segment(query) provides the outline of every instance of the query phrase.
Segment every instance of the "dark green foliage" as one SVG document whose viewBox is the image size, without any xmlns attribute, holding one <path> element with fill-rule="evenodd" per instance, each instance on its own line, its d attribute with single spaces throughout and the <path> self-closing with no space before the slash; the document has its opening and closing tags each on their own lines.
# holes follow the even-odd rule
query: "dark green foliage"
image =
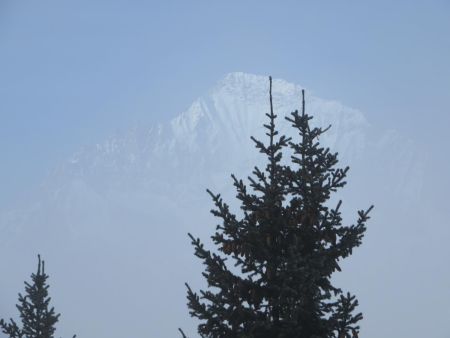
<svg viewBox="0 0 450 338">
<path fill-rule="evenodd" d="M 265 144 L 253 138 L 258 150 L 268 158 L 265 170 L 254 167 L 253 176 L 249 178 L 251 190 L 239 179 L 232 175 L 243 214 L 243 218 L 238 218 L 220 196 L 209 191 L 216 208 L 211 212 L 222 220 L 211 239 L 222 253 L 216 253 L 206 249 L 200 240 L 189 234 L 197 256 L 207 265 L 204 274 L 210 288 L 197 294 L 187 284 L 189 313 L 200 320 L 198 331 L 202 338 L 339 338 L 357 337 L 359 329 L 357 322 L 363 318 L 361 313 L 353 314 L 358 301 L 348 293 L 344 296 L 342 290 L 332 285 L 331 276 L 336 270 L 340 272 L 339 261 L 351 254 L 353 249 L 361 244 L 369 211 L 359 211 L 356 224 L 348 226 L 343 225 L 340 211 L 341 201 L 332 209 L 328 206 L 331 193 L 344 186 L 348 167 L 341 169 L 335 167 L 338 162 L 336 154 L 320 146 L 318 140 L 320 135 L 330 129 L 312 128 L 310 124 L 311 117 L 305 113 L 305 103 L 303 98 L 302 112 L 295 111 L 287 119 L 298 132 L 298 142 L 278 134 L 275 125 L 276 116 L 273 111 L 271 89 L 269 122 L 266 126 L 269 143 Z M 240 270 L 239 274 L 233 273 L 228 264 L 230 257 Z M 281 163 L 286 150 L 292 153 L 289 165 Z"/>
<path fill-rule="evenodd" d="M 25 282 L 25 296 L 19 293 L 19 304 L 16 306 L 19 311 L 22 324 L 21 329 L 13 319 L 10 319 L 10 323 L 6 323 L 3 319 L 0 322 L 0 326 L 3 332 L 11 338 L 54 338 L 55 325 L 58 321 L 60 314 L 56 314 L 53 307 L 50 308 L 50 302 L 51 298 L 48 295 L 48 287 L 47 283 L 48 275 L 45 274 L 45 265 L 38 254 L 38 266 L 37 273 L 33 273 L 31 276 L 32 283 Z"/>
</svg>

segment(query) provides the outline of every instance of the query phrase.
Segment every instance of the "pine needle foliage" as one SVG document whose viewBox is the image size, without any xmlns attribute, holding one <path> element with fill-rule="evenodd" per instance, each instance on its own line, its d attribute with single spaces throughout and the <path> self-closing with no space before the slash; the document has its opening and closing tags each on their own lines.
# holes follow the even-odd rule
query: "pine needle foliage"
<svg viewBox="0 0 450 338">
<path fill-rule="evenodd" d="M 276 128 L 272 97 L 272 80 L 270 77 L 270 113 L 266 114 L 269 121 L 264 125 L 269 142 L 264 143 L 252 137 L 256 147 L 267 159 L 265 170 L 255 167 L 252 176 L 248 177 L 249 185 L 232 175 L 232 179 L 243 214 L 240 218 L 231 211 L 220 195 L 207 190 L 216 207 L 210 212 L 221 220 L 212 239 L 218 250 L 213 251 L 206 249 L 200 239 L 189 234 L 197 257 L 201 259 L 206 267 L 203 274 L 208 284 L 208 289 L 196 292 L 186 283 L 188 306 L 191 316 L 199 319 L 198 333 L 203 338 L 350 338 L 358 336 L 361 313 L 355 313 L 358 302 L 354 296 L 334 286 L 331 280 L 332 273 L 341 270 L 339 262 L 350 255 L 361 243 L 372 206 L 366 210 L 360 210 L 355 224 L 343 225 L 340 209 L 342 201 L 333 207 L 329 207 L 331 195 L 346 184 L 345 180 L 349 167 L 337 168 L 338 155 L 320 145 L 318 138 L 330 128 L 311 127 L 310 122 L 313 117 L 305 113 L 304 91 L 302 91 L 302 110 L 293 112 L 286 118 L 299 135 L 295 140 L 279 134 Z M 289 150 L 291 155 L 288 165 L 282 162 L 283 156 Z M 237 274 L 231 270 L 230 261 L 240 270 Z"/>
<path fill-rule="evenodd" d="M 0 327 L 5 334 L 11 338 L 54 338 L 55 326 L 59 319 L 60 314 L 56 314 L 54 308 L 50 306 L 51 297 L 49 297 L 48 292 L 49 285 L 47 285 L 48 276 L 45 272 L 45 262 L 41 260 L 40 254 L 38 257 L 38 265 L 37 272 L 31 275 L 31 283 L 25 282 L 25 295 L 19 294 L 19 302 L 16 306 L 20 314 L 21 322 L 21 327 L 11 318 L 9 324 L 2 319 L 0 321 Z M 77 337 L 74 334 L 73 338 Z"/>
</svg>

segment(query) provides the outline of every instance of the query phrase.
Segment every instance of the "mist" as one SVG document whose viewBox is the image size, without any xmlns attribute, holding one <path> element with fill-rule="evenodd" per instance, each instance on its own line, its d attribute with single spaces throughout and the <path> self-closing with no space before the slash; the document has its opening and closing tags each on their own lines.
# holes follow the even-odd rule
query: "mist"
<svg viewBox="0 0 450 338">
<path fill-rule="evenodd" d="M 262 125 L 269 107 L 267 102 L 268 84 L 267 77 L 241 73 L 230 73 L 204 95 L 198 98 L 187 111 L 165 124 L 136 127 L 120 135 L 113 136 L 102 143 L 82 148 L 59 165 L 25 206 L 2 214 L 2 257 L 15 257 L 3 263 L 5 274 L 1 281 L 1 313 L 15 315 L 16 294 L 35 267 L 38 252 L 46 259 L 53 304 L 62 314 L 58 327 L 60 336 L 112 337 L 135 336 L 168 337 L 176 336 L 178 326 L 195 336 L 197 322 L 188 315 L 184 282 L 197 289 L 205 286 L 201 276 L 202 266 L 194 255 L 187 231 L 203 239 L 214 250 L 209 240 L 218 222 L 209 212 L 213 205 L 205 189 L 220 193 L 238 215 L 239 210 L 230 176 L 231 172 L 245 180 L 255 165 L 265 168 L 264 158 L 255 149 L 250 135 L 264 140 Z M 363 113 L 334 101 L 320 99 L 307 92 L 307 108 L 314 117 L 314 125 L 331 128 L 320 142 L 340 154 L 340 167 L 350 166 L 348 185 L 332 198 L 331 204 L 343 199 L 344 220 L 348 225 L 356 221 L 356 211 L 375 205 L 363 244 L 343 265 L 343 272 L 335 275 L 335 282 L 345 290 L 350 290 L 358 296 L 365 318 L 361 327 L 364 337 L 393 336 L 424 337 L 431 328 L 420 318 L 433 317 L 434 336 L 445 336 L 447 294 L 443 291 L 450 276 L 438 266 L 444 266 L 450 250 L 444 245 L 449 232 L 444 222 L 445 213 L 437 210 L 426 188 L 430 157 L 421 150 L 423 145 L 403 136 L 394 130 L 380 130 L 373 126 Z M 274 80 L 274 100 L 280 131 L 294 138 L 298 137 L 283 117 L 298 108 L 301 86 Z"/>
<path fill-rule="evenodd" d="M 448 200 L 450 162 L 448 157 L 450 26 L 447 3 L 437 1 L 427 4 L 380 1 L 375 4 L 319 4 L 293 3 L 263 5 L 256 1 L 209 4 L 175 2 L 138 4 L 125 1 L 72 3 L 48 0 L 33 4 L 6 0 L 0 4 L 0 206 L 0 253 L 2 268 L 0 283 L 0 318 L 18 320 L 17 296 L 36 269 L 38 253 L 45 260 L 53 306 L 60 315 L 56 337 L 122 338 L 127 337 L 176 337 L 180 326 L 191 338 L 196 337 L 198 321 L 190 317 L 186 303 L 186 281 L 196 290 L 206 287 L 201 261 L 195 257 L 187 232 L 201 238 L 212 251 L 211 238 L 219 221 L 210 214 L 213 204 L 205 189 L 220 193 L 236 214 L 240 213 L 230 175 L 247 180 L 255 165 L 265 168 L 264 158 L 255 148 L 250 135 L 266 141 L 263 125 L 269 108 L 268 75 L 273 75 L 274 107 L 280 132 L 298 138 L 284 118 L 301 106 L 301 90 L 306 88 L 306 110 L 316 126 L 332 128 L 318 141 L 338 154 L 339 167 L 350 166 L 346 186 L 332 197 L 331 206 L 341 198 L 344 224 L 356 223 L 357 211 L 374 205 L 363 242 L 341 266 L 343 271 L 332 276 L 337 286 L 356 294 L 363 314 L 360 337 L 450 338 L 448 325 L 450 296 Z"/>
</svg>

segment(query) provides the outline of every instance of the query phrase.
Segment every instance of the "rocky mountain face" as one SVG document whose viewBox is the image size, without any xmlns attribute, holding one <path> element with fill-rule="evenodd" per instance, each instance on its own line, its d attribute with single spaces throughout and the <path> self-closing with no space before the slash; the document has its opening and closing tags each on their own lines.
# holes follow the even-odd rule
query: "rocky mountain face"
<svg viewBox="0 0 450 338">
<path fill-rule="evenodd" d="M 193 102 L 189 109 L 167 122 L 148 127 L 140 126 L 95 145 L 81 149 L 58 167 L 43 184 L 35 199 L 0 215 L 0 228 L 3 234 L 0 251 L 3 257 L 14 257 L 3 268 L 11 273 L 0 281 L 0 314 L 13 313 L 16 294 L 23 280 L 33 268 L 33 259 L 39 251 L 47 261 L 55 307 L 62 312 L 60 333 L 67 335 L 74 331 L 81 337 L 118 337 L 132 336 L 173 337 L 179 325 L 194 333 L 195 322 L 189 318 L 185 304 L 184 281 L 189 280 L 192 285 L 202 285 L 201 267 L 193 255 L 186 233 L 191 232 L 205 239 L 214 232 L 216 221 L 209 214 L 212 204 L 205 192 L 205 187 L 220 193 L 236 208 L 230 174 L 246 179 L 255 165 L 265 167 L 264 158 L 256 150 L 250 136 L 264 140 L 265 113 L 269 112 L 268 77 L 231 72 L 206 94 Z M 356 221 L 356 210 L 365 208 L 372 203 L 376 206 L 365 243 L 350 260 L 342 277 L 336 276 L 337 282 L 360 296 L 361 309 L 367 317 L 363 325 L 364 337 L 394 337 L 389 328 L 395 315 L 408 304 L 407 291 L 419 285 L 417 281 L 399 291 L 405 273 L 413 280 L 412 256 L 420 265 L 426 262 L 413 249 L 426 232 L 421 227 L 429 212 L 422 204 L 422 187 L 425 183 L 424 156 L 414 142 L 405 138 L 394 130 L 376 130 L 362 112 L 347 107 L 338 102 L 321 99 L 306 91 L 307 113 L 314 116 L 313 125 L 332 128 L 318 140 L 333 151 L 339 152 L 340 166 L 351 166 L 347 187 L 337 196 L 344 201 L 344 221 Z M 299 139 L 284 117 L 301 106 L 301 87 L 276 78 L 273 82 L 274 105 L 280 132 Z M 395 331 L 396 336 L 423 337 L 423 329 L 412 323 Z M 399 297 L 399 307 L 382 308 L 393 302 L 389 297 Z M 387 326 L 377 327 L 381 321 Z"/>
</svg>

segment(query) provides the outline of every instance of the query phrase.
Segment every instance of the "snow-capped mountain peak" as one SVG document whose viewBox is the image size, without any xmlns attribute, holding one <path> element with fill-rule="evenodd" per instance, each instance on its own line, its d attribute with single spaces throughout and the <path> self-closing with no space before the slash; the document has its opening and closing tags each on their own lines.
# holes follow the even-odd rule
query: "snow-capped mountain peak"
<svg viewBox="0 0 450 338">
<path fill-rule="evenodd" d="M 229 73 L 210 90 L 197 98 L 188 109 L 168 121 L 151 126 L 139 126 L 94 145 L 84 147 L 64 161 L 47 179 L 33 201 L 18 206 L 15 210 L 0 214 L 1 252 L 5 257 L 15 257 L 14 262 L 28 262 L 37 252 L 42 253 L 55 271 L 66 271 L 55 282 L 64 297 L 55 297 L 78 315 L 65 317 L 66 327 L 77 327 L 80 336 L 125 337 L 153 329 L 154 336 L 169 337 L 173 322 L 188 328 L 193 326 L 185 309 L 184 281 L 202 276 L 193 262 L 192 252 L 185 234 L 189 231 L 206 238 L 212 234 L 216 220 L 212 220 L 208 212 L 211 205 L 204 188 L 210 188 L 232 202 L 235 194 L 230 179 L 231 172 L 245 180 L 255 165 L 265 168 L 264 157 L 255 148 L 250 136 L 266 141 L 264 128 L 269 110 L 269 77 L 242 73 Z M 332 128 L 320 137 L 320 144 L 338 152 L 341 166 L 351 165 L 350 183 L 343 193 L 345 204 L 352 211 L 373 203 L 388 216 L 390 223 L 396 216 L 399 221 L 389 228 L 389 234 L 404 232 L 399 226 L 406 209 L 418 209 L 423 177 L 420 155 L 412 142 L 408 142 L 396 132 L 373 129 L 363 113 L 337 102 L 318 98 L 306 89 L 306 112 L 314 117 L 312 125 Z M 301 86 L 278 79 L 273 79 L 273 101 L 279 131 L 299 141 L 295 131 L 284 118 L 293 111 L 301 109 Z M 149 324 L 146 310 L 147 304 L 158 304 L 158 315 L 162 318 L 174 318 L 172 322 L 152 318 L 157 325 Z M 124 318 L 129 325 L 108 331 L 113 317 Z M 371 233 L 377 238 L 384 238 L 383 227 Z M 17 275 L 15 263 L 7 268 L 10 275 Z M 111 308 L 110 298 L 113 293 L 118 308 Z M 364 285 L 373 285 L 375 279 L 369 277 Z M 357 265 L 362 272 L 370 264 Z M 171 289 L 171 293 L 161 293 L 160 289 Z M 86 295 L 84 301 L 72 295 Z M 94 311 L 97 304 L 102 304 L 101 311 Z M 377 263 L 370 255 L 365 261 Z M 1 284 L 0 290 L 8 289 Z"/>
</svg>

